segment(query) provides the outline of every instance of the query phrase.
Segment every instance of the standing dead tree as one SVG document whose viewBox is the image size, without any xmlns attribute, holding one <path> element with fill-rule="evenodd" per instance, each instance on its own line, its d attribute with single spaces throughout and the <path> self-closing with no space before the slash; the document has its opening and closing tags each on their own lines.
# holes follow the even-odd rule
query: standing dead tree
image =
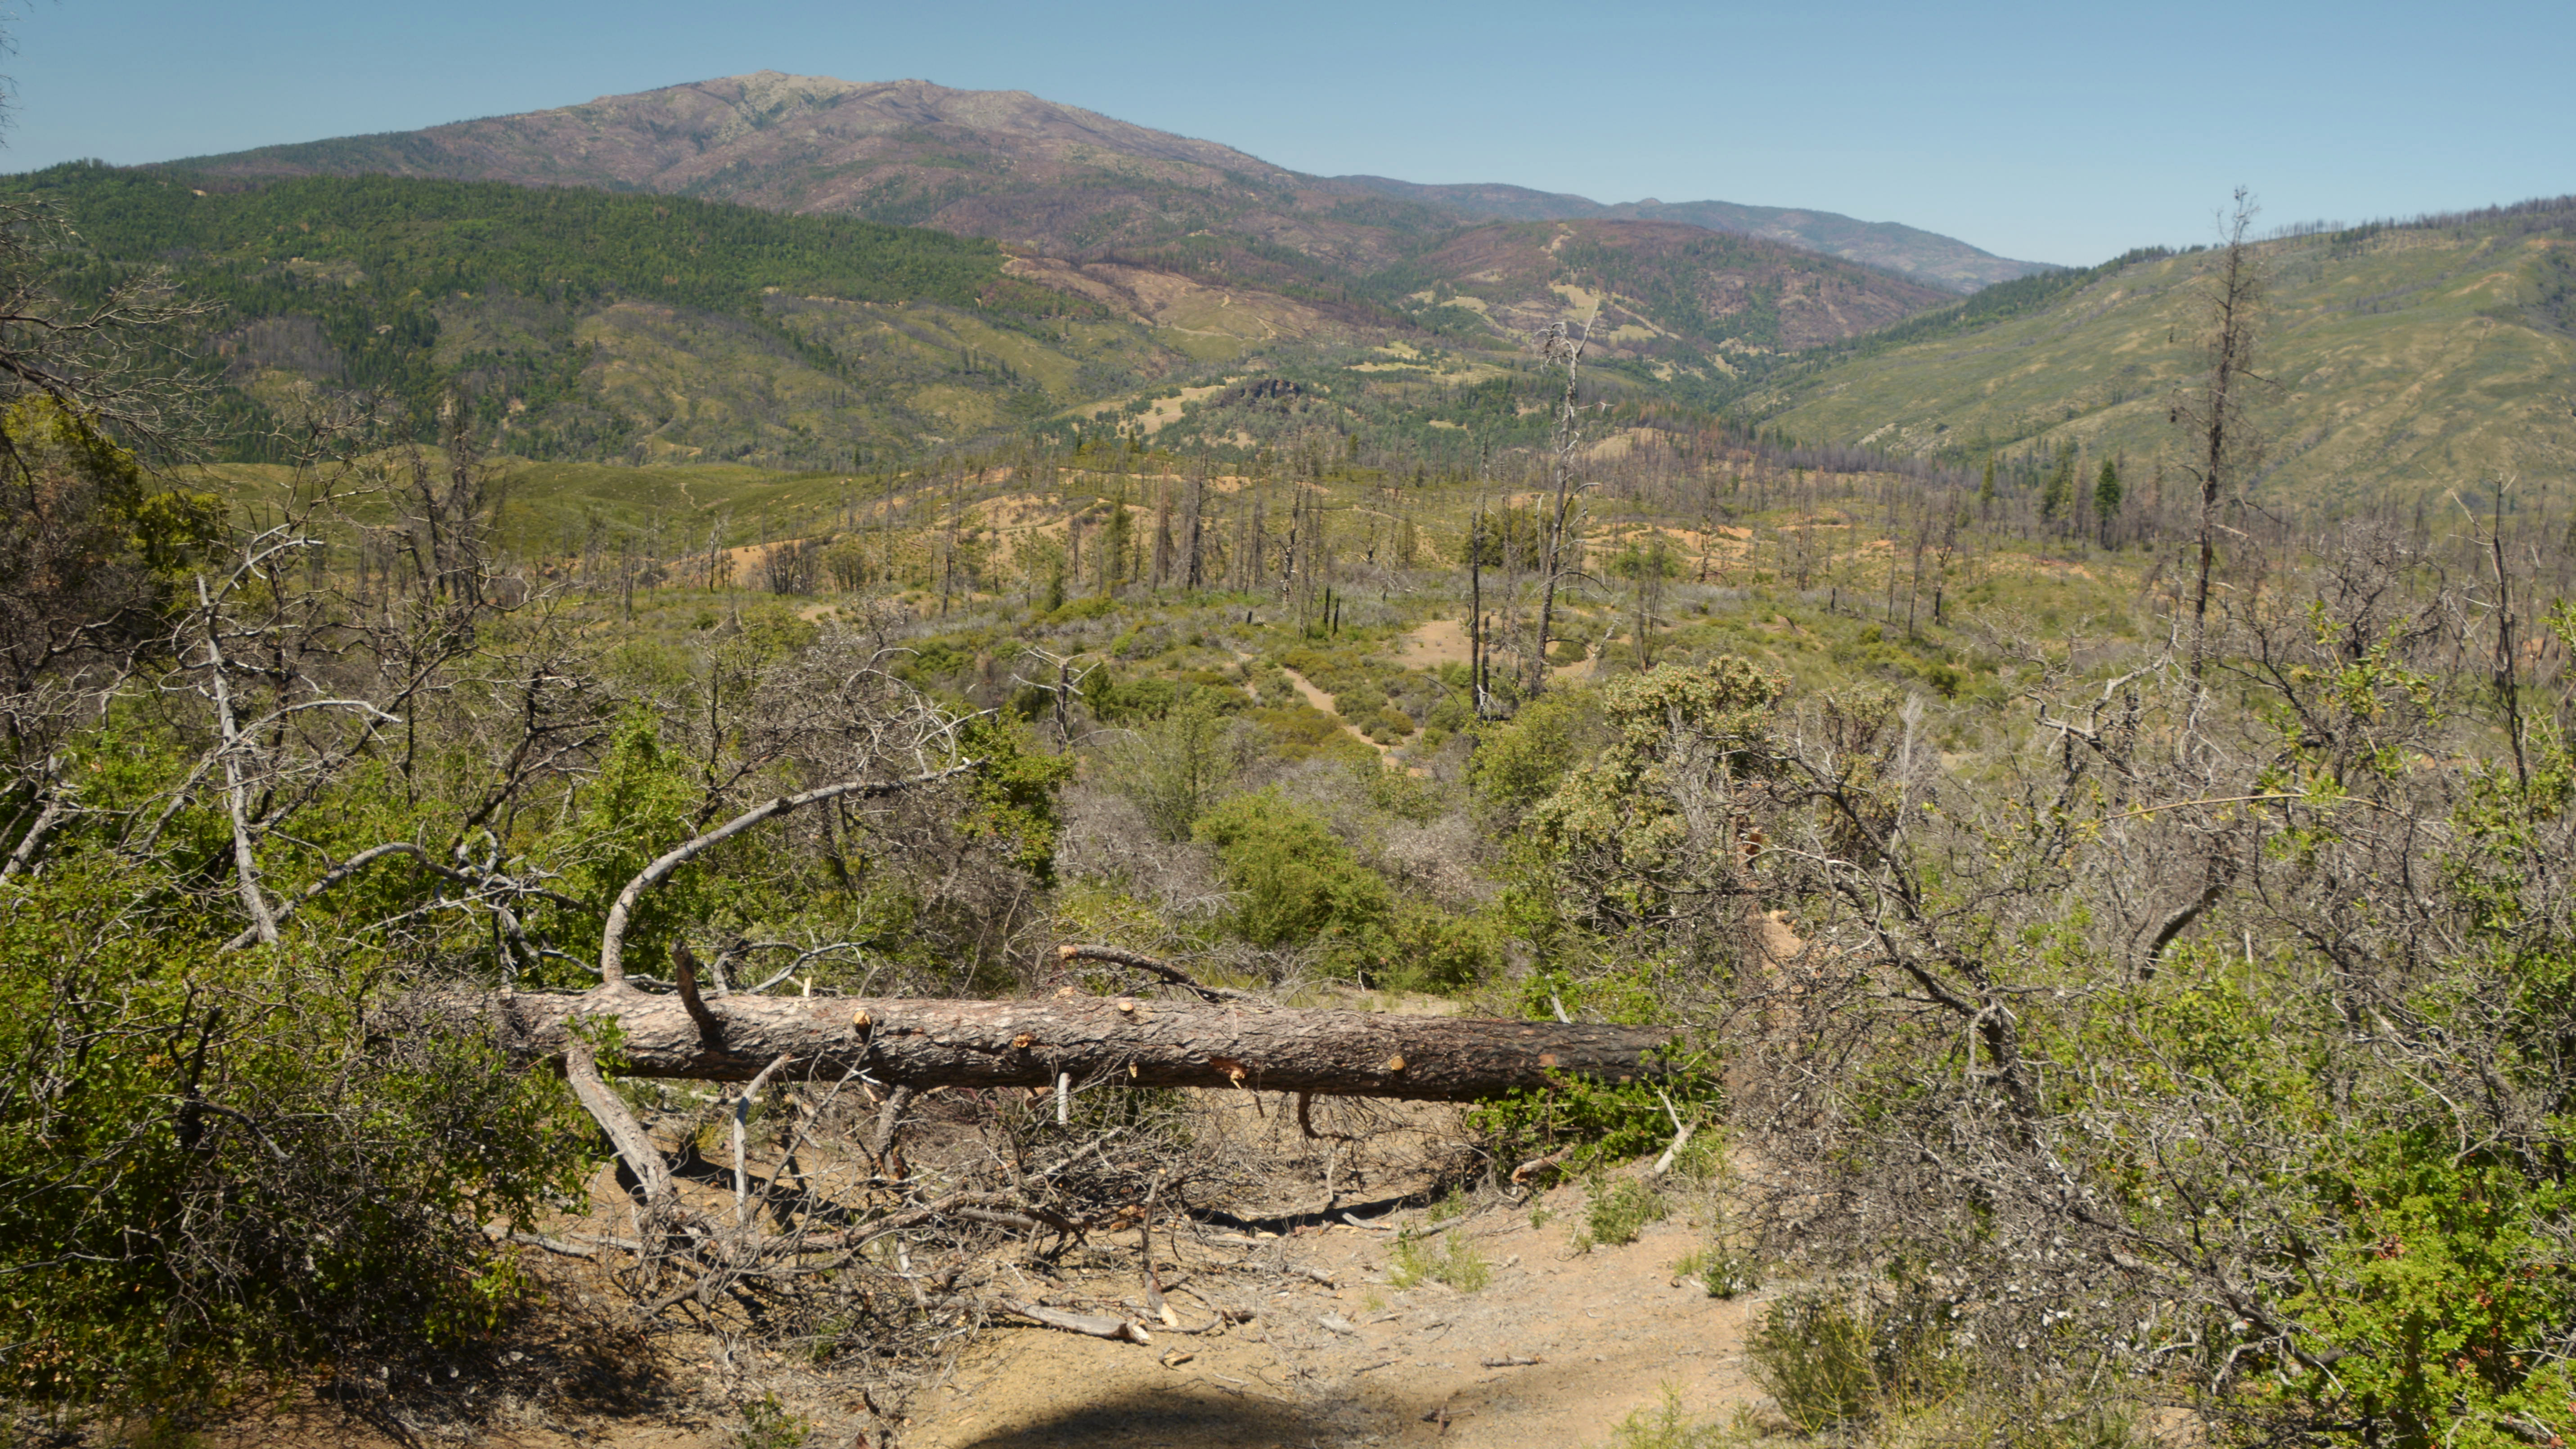
<svg viewBox="0 0 2576 1449">
<path fill-rule="evenodd" d="M 2254 371 L 2257 317 L 2265 282 L 2249 229 L 2257 211 L 2247 188 L 2238 187 L 2225 225 L 2224 244 L 2205 292 L 2205 368 L 2197 385 L 2175 397 L 2169 408 L 2170 421 L 2187 428 L 2193 443 L 2192 455 L 2181 466 L 2198 482 L 2197 559 L 2190 654 L 2192 676 L 2200 679 L 2207 660 L 2207 617 L 2220 504 L 2229 488 L 2241 486 L 2259 465 L 2259 443 L 2246 418 L 2252 389 L 2262 381 Z"/>
<path fill-rule="evenodd" d="M 1548 666 L 1546 655 L 1557 591 L 1566 574 L 1566 544 L 1574 501 L 1575 453 L 1580 440 L 1577 387 L 1579 368 L 1599 309 L 1577 331 L 1558 321 L 1540 338 L 1540 350 L 1546 364 L 1564 368 L 1564 385 L 1558 406 L 1555 437 L 1550 457 L 1552 502 L 1543 537 L 1539 572 L 1541 591 L 1532 648 L 1526 667 L 1526 695 L 1534 698 L 1544 690 Z"/>
</svg>

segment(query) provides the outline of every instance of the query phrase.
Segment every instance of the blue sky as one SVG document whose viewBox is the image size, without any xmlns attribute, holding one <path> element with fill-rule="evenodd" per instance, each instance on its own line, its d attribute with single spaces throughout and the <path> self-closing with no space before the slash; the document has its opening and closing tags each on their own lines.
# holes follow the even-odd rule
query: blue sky
<svg viewBox="0 0 2576 1449">
<path fill-rule="evenodd" d="M 2267 225 L 2450 209 L 2576 191 L 2576 5 L 2566 0 L 2459 0 L 2451 5 L 2179 0 L 2161 5 L 1669 3 L 1206 4 L 750 0 L 719 6 L 658 0 L 449 0 L 436 6 L 308 0 L 29 0 L 12 14 L 14 112 L 0 164 L 18 170 L 89 155 L 123 163 L 500 114 L 763 68 L 864 80 L 918 77 L 961 88 L 1021 89 L 1153 127 L 1219 140 L 1291 168 L 1326 174 L 1366 171 L 1427 182 L 1503 181 L 1610 201 L 1707 199 L 1811 207 L 1938 230 L 2011 257 L 2085 264 L 2137 244 L 2203 241 L 2233 185 L 2254 187 Z"/>
</svg>

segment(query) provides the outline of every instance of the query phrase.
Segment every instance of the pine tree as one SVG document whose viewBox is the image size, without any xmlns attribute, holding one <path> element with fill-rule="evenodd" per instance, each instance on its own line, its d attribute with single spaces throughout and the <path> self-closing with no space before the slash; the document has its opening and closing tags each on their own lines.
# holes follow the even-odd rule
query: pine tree
<svg viewBox="0 0 2576 1449">
<path fill-rule="evenodd" d="M 2040 508 L 2043 521 L 2055 521 L 2074 499 L 2076 468 L 2076 451 L 2070 444 L 2061 451 L 2059 461 L 2044 483 Z"/>
<path fill-rule="evenodd" d="M 1099 553 L 1099 593 L 1105 597 L 1113 597 L 1131 571 L 1129 557 L 1132 546 L 1133 525 L 1128 515 L 1126 490 L 1123 481 L 1110 505 Z"/>
<path fill-rule="evenodd" d="M 2113 547 L 2113 532 L 2123 497 L 2123 490 L 2114 459 L 2105 458 L 2095 481 L 2093 499 L 2103 547 Z"/>
</svg>

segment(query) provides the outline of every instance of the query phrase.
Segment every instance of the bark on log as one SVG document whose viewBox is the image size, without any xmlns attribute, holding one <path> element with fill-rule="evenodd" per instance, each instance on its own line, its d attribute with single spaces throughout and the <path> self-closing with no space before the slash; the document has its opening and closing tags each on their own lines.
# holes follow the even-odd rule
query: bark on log
<svg viewBox="0 0 2576 1449">
<path fill-rule="evenodd" d="M 627 987 L 603 987 L 584 994 L 453 995 L 422 1000 L 429 1015 L 457 1024 L 488 1021 L 514 1059 L 529 1063 L 563 1056 L 576 1017 L 617 1021 L 625 1074 L 648 1077 L 748 1082 L 783 1055 L 793 1059 L 783 1078 L 838 1078 L 856 1069 L 879 1083 L 910 1087 L 1033 1087 L 1053 1084 L 1060 1073 L 1145 1087 L 1239 1088 L 1426 1100 L 1474 1100 L 1545 1085 L 1554 1073 L 1626 1082 L 1658 1073 L 1645 1056 L 1673 1035 L 1662 1029 L 1278 1008 L 1265 1005 L 1065 996 L 1005 1001 L 897 999 L 727 997 L 704 1003 L 724 1024 L 712 1042 L 678 996 L 652 995 Z"/>
</svg>

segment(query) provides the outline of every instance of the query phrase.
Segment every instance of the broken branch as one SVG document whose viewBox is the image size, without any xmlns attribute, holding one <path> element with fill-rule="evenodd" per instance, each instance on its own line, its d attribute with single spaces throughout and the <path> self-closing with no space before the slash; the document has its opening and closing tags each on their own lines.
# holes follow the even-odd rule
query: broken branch
<svg viewBox="0 0 2576 1449">
<path fill-rule="evenodd" d="M 1014 1300 L 996 1300 L 996 1306 L 1008 1312 L 1050 1327 L 1102 1338 L 1123 1340 L 1139 1344 L 1151 1344 L 1150 1336 L 1139 1324 L 1116 1316 L 1075 1313 Z"/>
<path fill-rule="evenodd" d="M 1059 947 L 1059 959 L 1066 964 L 1078 959 L 1095 960 L 1145 971 L 1167 982 L 1191 991 L 1210 1004 L 1227 1001 L 1256 1001 L 1261 999 L 1253 994 L 1232 989 L 1207 986 L 1176 967 L 1152 957 L 1110 946 L 1065 944 Z"/>
</svg>

